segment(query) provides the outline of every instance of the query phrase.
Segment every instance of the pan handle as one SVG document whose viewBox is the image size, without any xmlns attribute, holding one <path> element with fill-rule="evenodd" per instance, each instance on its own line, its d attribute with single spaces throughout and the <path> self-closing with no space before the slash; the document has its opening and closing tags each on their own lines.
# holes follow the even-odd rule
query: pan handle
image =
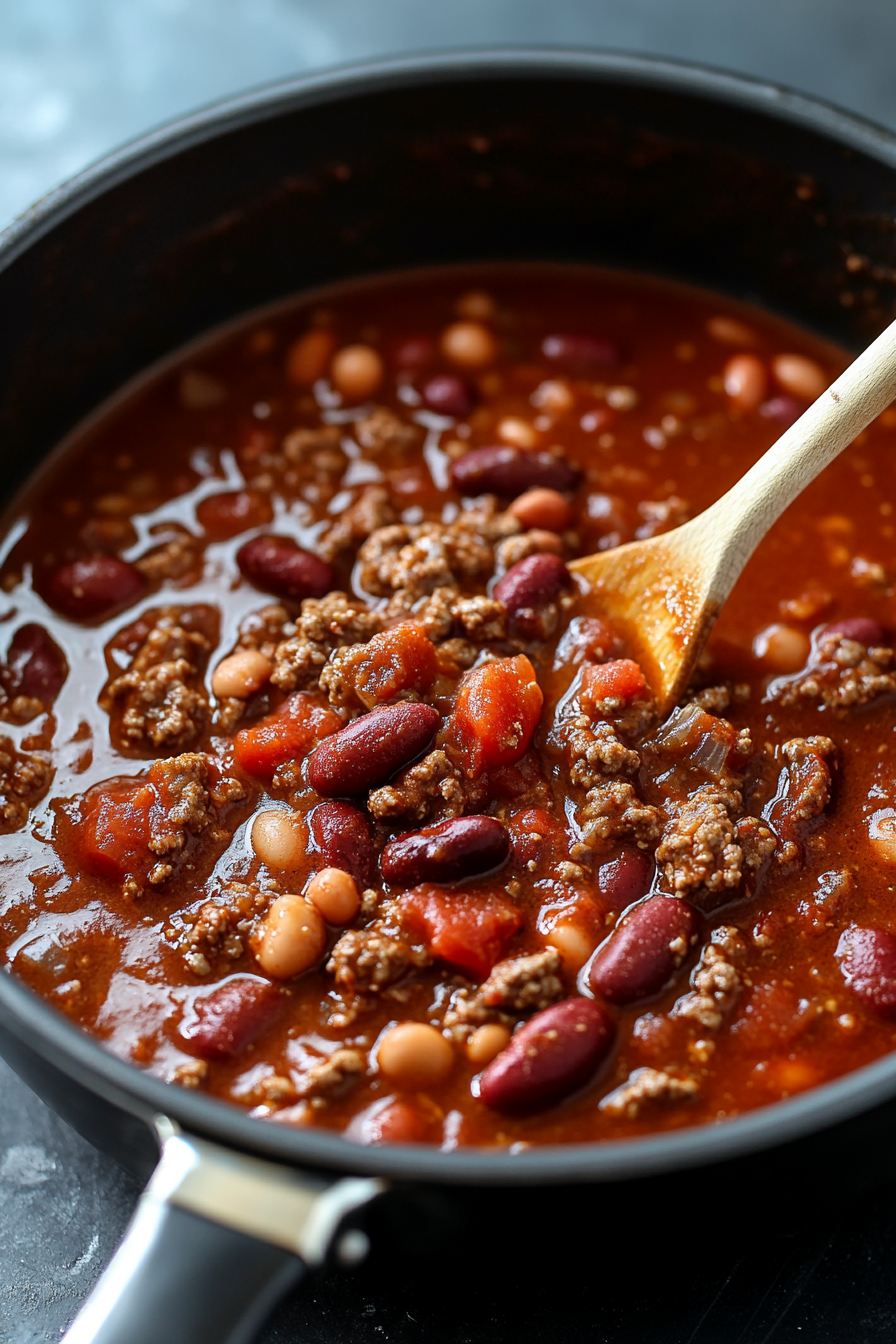
<svg viewBox="0 0 896 1344">
<path fill-rule="evenodd" d="M 160 1161 L 140 1201 L 120 1247 L 63 1339 L 66 1344 L 248 1344 L 280 1298 L 312 1269 L 331 1257 L 353 1264 L 367 1255 L 367 1235 L 351 1225 L 353 1216 L 386 1190 L 384 1181 L 351 1177 L 330 1182 L 184 1134 L 168 1117 L 155 1118 L 162 1144 Z"/>
</svg>

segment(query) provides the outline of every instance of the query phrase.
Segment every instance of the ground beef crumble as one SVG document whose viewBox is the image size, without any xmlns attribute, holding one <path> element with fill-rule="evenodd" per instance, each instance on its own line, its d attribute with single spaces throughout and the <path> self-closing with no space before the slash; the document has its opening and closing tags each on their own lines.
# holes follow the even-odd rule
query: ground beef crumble
<svg viewBox="0 0 896 1344">
<path fill-rule="evenodd" d="M 587 793 L 583 804 L 579 811 L 579 820 L 584 844 L 590 847 L 599 847 L 616 841 L 630 839 L 641 847 L 648 847 L 656 842 L 662 830 L 663 818 L 659 809 L 642 801 L 630 783 L 614 779 L 595 784 Z"/>
<path fill-rule="evenodd" d="M 101 696 L 100 703 L 114 717 L 113 732 L 124 748 L 144 753 L 156 750 L 178 751 L 190 746 L 202 734 L 209 718 L 209 705 L 201 677 L 212 644 L 206 635 L 196 628 L 185 628 L 183 611 L 176 607 L 148 614 L 137 625 L 138 629 L 152 621 L 127 670 L 109 681 Z"/>
<path fill-rule="evenodd" d="M 604 777 L 615 775 L 633 775 L 640 767 L 640 754 L 622 744 L 614 727 L 608 722 L 593 723 L 587 716 L 580 716 L 572 722 L 566 737 L 566 750 L 571 782 L 588 789 L 600 783 Z"/>
<path fill-rule="evenodd" d="M 675 895 L 683 896 L 705 905 L 739 887 L 743 877 L 743 852 L 736 838 L 734 818 L 742 805 L 742 796 L 738 791 L 715 785 L 704 785 L 688 796 L 667 824 L 656 852 L 657 863 L 664 872 L 667 883 Z"/>
<path fill-rule="evenodd" d="M 370 611 L 341 592 L 335 591 L 320 599 L 305 599 L 301 605 L 301 613 L 295 623 L 295 631 L 275 646 L 272 656 L 274 667 L 271 678 L 273 684 L 286 691 L 311 688 L 319 683 L 320 674 L 335 649 L 366 642 L 382 628 L 382 620 L 378 613 Z"/>
<path fill-rule="evenodd" d="M 443 820 L 463 815 L 482 805 L 487 797 L 487 787 L 484 780 L 469 780 L 442 749 L 438 747 L 390 783 L 373 790 L 368 796 L 368 808 L 377 821 L 404 818 L 417 823 L 431 817 Z"/>
<path fill-rule="evenodd" d="M 784 743 L 781 750 L 786 762 L 779 779 L 777 795 L 764 810 L 764 816 L 771 824 L 780 839 L 779 860 L 782 864 L 801 861 L 803 850 L 799 825 L 820 816 L 830 800 L 832 788 L 830 762 L 836 755 L 836 745 L 827 736 L 813 736 L 809 738 L 794 738 Z"/>
<path fill-rule="evenodd" d="M 155 788 L 160 803 L 150 811 L 149 849 L 160 858 L 147 877 L 151 885 L 160 885 L 174 872 L 174 860 L 185 847 L 188 837 L 203 832 L 215 840 L 229 838 L 229 832 L 219 825 L 219 810 L 244 796 L 244 788 L 235 779 L 219 777 L 209 757 L 204 753 L 188 753 L 156 762 L 150 770 L 150 781 Z"/>
<path fill-rule="evenodd" d="M 769 688 L 768 699 L 777 701 L 785 707 L 813 701 L 826 709 L 837 712 L 864 706 L 880 696 L 896 694 L 896 672 L 892 671 L 894 658 L 893 650 L 885 647 L 868 646 L 837 632 L 827 632 L 818 638 L 806 669 L 792 677 L 777 679 Z"/>
<path fill-rule="evenodd" d="M 695 1079 L 677 1075 L 650 1067 L 641 1067 L 634 1070 L 626 1082 L 602 1099 L 598 1108 L 607 1114 L 634 1119 L 647 1107 L 659 1103 L 672 1103 L 695 1098 L 699 1093 L 699 1084 Z"/>
<path fill-rule="evenodd" d="M 355 549 L 377 530 L 396 523 L 397 517 L 387 490 L 380 485 L 369 485 L 362 488 L 355 499 L 319 537 L 315 550 L 325 560 L 332 561 L 343 552 Z"/>
<path fill-rule="evenodd" d="M 672 1010 L 673 1016 L 687 1020 L 708 1031 L 716 1031 L 732 1008 L 740 991 L 742 982 L 740 974 L 732 962 L 745 951 L 745 944 L 739 930 L 731 926 L 721 926 L 714 931 L 710 942 L 703 949 L 700 960 L 691 977 L 692 990 L 678 999 Z"/>
<path fill-rule="evenodd" d="M 26 824 L 31 808 L 46 794 L 53 777 L 53 769 L 48 758 L 42 753 L 19 751 L 9 737 L 0 737 L 0 833 L 7 834 L 20 829 Z"/>
</svg>

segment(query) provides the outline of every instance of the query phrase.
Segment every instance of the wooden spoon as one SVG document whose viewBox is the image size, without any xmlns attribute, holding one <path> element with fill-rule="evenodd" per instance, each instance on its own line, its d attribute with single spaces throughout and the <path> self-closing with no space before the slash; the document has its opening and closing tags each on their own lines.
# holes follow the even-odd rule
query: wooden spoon
<svg viewBox="0 0 896 1344">
<path fill-rule="evenodd" d="M 586 579 L 591 588 L 589 605 L 625 640 L 633 658 L 639 663 L 663 714 L 669 711 L 683 693 L 720 610 L 757 545 L 788 505 L 896 396 L 896 325 L 894 321 L 799 418 L 729 492 L 703 513 L 673 531 L 575 560 L 569 567 Z"/>
</svg>

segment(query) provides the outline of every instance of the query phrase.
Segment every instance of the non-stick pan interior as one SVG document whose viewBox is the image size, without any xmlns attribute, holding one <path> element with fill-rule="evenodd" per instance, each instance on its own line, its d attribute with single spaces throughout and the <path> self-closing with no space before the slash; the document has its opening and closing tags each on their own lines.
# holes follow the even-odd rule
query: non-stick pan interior
<svg viewBox="0 0 896 1344">
<path fill-rule="evenodd" d="M 9 232 L 0 260 L 0 490 L 6 496 L 81 418 L 140 370 L 209 328 L 307 287 L 381 270 L 456 261 L 544 259 L 618 265 L 696 282 L 770 307 L 850 347 L 864 343 L 893 316 L 896 296 L 896 141 L 886 133 L 799 97 L 730 77 L 629 58 L 596 55 L 511 53 L 412 60 L 264 91 L 160 133 L 58 192 Z M 16 1034 L 2 1047 L 29 1080 L 94 1140 L 117 1108 L 145 1118 L 162 1105 L 194 1128 L 283 1158 L 336 1167 L 393 1170 L 445 1180 L 606 1179 L 710 1161 L 840 1121 L 896 1093 L 896 1060 L 888 1060 L 812 1094 L 713 1130 L 616 1145 L 525 1154 L 516 1164 L 488 1156 L 351 1149 L 339 1139 L 253 1123 L 233 1109 L 165 1086 L 108 1057 L 5 976 L 0 976 L 0 1017 Z M 886 1108 L 867 1117 L 872 1133 L 891 1122 Z M 138 1149 L 130 1130 L 118 1150 Z"/>
</svg>

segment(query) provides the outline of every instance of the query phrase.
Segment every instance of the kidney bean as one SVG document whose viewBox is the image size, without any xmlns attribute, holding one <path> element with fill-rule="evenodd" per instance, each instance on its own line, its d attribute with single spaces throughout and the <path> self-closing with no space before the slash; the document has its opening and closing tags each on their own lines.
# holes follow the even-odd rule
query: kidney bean
<svg viewBox="0 0 896 1344">
<path fill-rule="evenodd" d="M 436 352 L 435 343 L 429 338 L 425 336 L 409 337 L 398 344 L 394 349 L 393 356 L 394 362 L 399 369 L 415 369 L 423 367 L 434 359 Z"/>
<path fill-rule="evenodd" d="M 545 451 L 526 450 L 502 445 L 474 449 L 452 463 L 451 476 L 453 486 L 466 495 L 488 492 L 507 497 L 515 497 L 537 486 L 564 492 L 574 490 L 580 475 L 579 470 L 565 459 Z"/>
<path fill-rule="evenodd" d="M 115 556 L 98 553 L 61 565 L 49 576 L 43 595 L 50 606 L 71 619 L 86 620 L 109 616 L 135 600 L 144 587 L 143 578 L 135 567 Z"/>
<path fill-rule="evenodd" d="M 44 628 L 37 624 L 30 623 L 20 627 L 14 634 L 8 650 L 5 681 L 8 694 L 12 697 L 22 695 L 39 699 L 46 708 L 53 704 L 68 675 L 68 664 L 62 651 Z"/>
<path fill-rule="evenodd" d="M 353 1117 L 344 1135 L 350 1141 L 367 1145 L 394 1143 L 424 1142 L 428 1136 L 430 1122 L 418 1104 L 411 1100 L 392 1096 L 377 1101 Z"/>
<path fill-rule="evenodd" d="M 887 634 L 883 626 L 876 620 L 866 617 L 853 617 L 829 624 L 823 627 L 819 634 L 822 638 L 829 635 L 838 635 L 868 646 L 876 646 L 887 643 Z"/>
<path fill-rule="evenodd" d="M 490 1108 L 508 1114 L 524 1114 L 547 1108 L 580 1088 L 594 1075 L 611 1048 L 615 1034 L 615 1023 L 604 1005 L 585 998 L 572 998 L 553 1005 L 538 1013 L 512 1037 L 510 1044 L 486 1069 L 479 1080 L 479 1096 Z"/>
<path fill-rule="evenodd" d="M 763 403 L 759 408 L 759 415 L 764 418 L 774 420 L 783 428 L 787 428 L 798 420 L 806 407 L 806 403 L 791 396 L 783 395 L 773 397 Z"/>
<path fill-rule="evenodd" d="M 393 885 L 413 886 L 426 881 L 449 883 L 494 869 L 506 860 L 510 851 L 510 840 L 505 826 L 495 818 L 487 816 L 466 816 L 456 818 L 397 838 L 386 846 L 381 856 L 380 865 L 383 878 Z"/>
<path fill-rule="evenodd" d="M 896 936 L 884 930 L 854 926 L 845 929 L 839 940 L 835 954 L 846 982 L 862 1001 L 877 1011 L 888 1016 L 896 1013 Z"/>
<path fill-rule="evenodd" d="M 739 354 L 734 356 L 725 364 L 722 375 L 725 392 L 733 405 L 743 412 L 748 413 L 757 409 L 765 398 L 768 379 L 764 363 L 754 354 Z"/>
<path fill-rule="evenodd" d="M 601 865 L 598 870 L 598 882 L 599 888 L 609 907 L 622 911 L 650 890 L 655 871 L 655 861 L 651 856 L 639 850 L 633 849 L 624 852 L 615 859 Z"/>
<path fill-rule="evenodd" d="M 513 621 L 527 611 L 538 611 L 557 599 L 562 591 L 570 585 L 571 579 L 565 562 L 558 556 L 549 552 L 540 552 L 526 557 L 514 564 L 500 579 L 493 590 L 493 596 L 505 606 Z"/>
<path fill-rule="evenodd" d="M 437 709 L 419 702 L 403 702 L 375 710 L 357 719 L 322 742 L 309 759 L 309 778 L 313 788 L 326 797 L 349 796 L 361 793 L 383 782 L 422 753 L 432 740 L 440 720 Z"/>
<path fill-rule="evenodd" d="M 241 547 L 236 556 L 238 567 L 245 578 L 259 590 L 297 601 L 310 597 L 321 597 L 335 586 L 335 576 L 331 567 L 319 558 L 299 548 L 292 538 L 270 535 L 262 535 L 252 539 Z"/>
<path fill-rule="evenodd" d="M 204 531 L 213 536 L 223 538 L 232 537 L 248 529 L 264 525 L 271 521 L 273 512 L 269 497 L 262 492 L 251 490 L 239 490 L 211 495 L 200 501 L 196 508 L 197 519 Z"/>
<path fill-rule="evenodd" d="M 367 817 L 357 808 L 343 801 L 327 801 L 314 808 L 308 817 L 313 850 L 321 855 L 323 866 L 341 869 L 350 874 L 362 889 L 369 886 L 373 872 L 374 854 Z"/>
<path fill-rule="evenodd" d="M 546 336 L 542 341 L 541 350 L 544 357 L 555 362 L 586 367 L 618 365 L 620 361 L 619 348 L 613 341 L 585 334 L 559 333 Z"/>
<path fill-rule="evenodd" d="M 427 408 L 439 414 L 460 419 L 468 415 L 472 409 L 474 401 L 470 388 L 460 377 L 450 374 L 440 374 L 429 379 L 422 388 L 422 396 Z"/>
<path fill-rule="evenodd" d="M 194 1000 L 195 1021 L 180 1027 L 180 1034 L 192 1053 L 208 1060 L 224 1060 L 238 1056 L 264 1032 L 280 1015 L 286 1001 L 276 987 L 260 979 L 240 977 L 226 981 L 211 992 Z"/>
<path fill-rule="evenodd" d="M 612 1003 L 627 1004 L 659 992 L 682 963 L 698 935 L 698 918 L 693 906 L 678 898 L 656 894 L 639 905 L 617 925 L 592 961 L 589 977 L 591 988 Z"/>
</svg>

